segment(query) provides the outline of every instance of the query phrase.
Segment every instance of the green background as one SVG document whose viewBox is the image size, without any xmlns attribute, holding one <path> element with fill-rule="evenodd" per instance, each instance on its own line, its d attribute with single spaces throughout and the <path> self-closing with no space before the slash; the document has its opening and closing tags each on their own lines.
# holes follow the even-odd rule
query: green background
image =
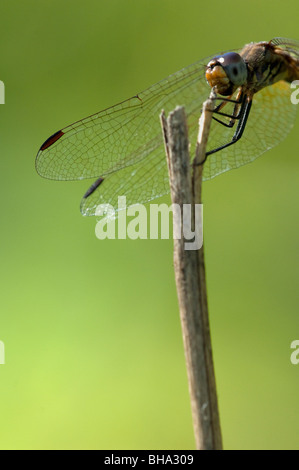
<svg viewBox="0 0 299 470">
<path fill-rule="evenodd" d="M 35 173 L 34 160 L 38 149 L 45 139 L 62 127 L 135 94 L 186 65 L 208 55 L 277 36 L 298 38 L 298 2 L 258 1 L 143 0 L 1 1 L 0 78 L 6 86 L 6 103 L 0 107 L 1 268 L 1 301 L 0 339 L 5 343 L 6 364 L 0 366 L 0 448 L 5 449 L 87 449 L 194 449 L 194 443 L 184 357 L 172 263 L 172 240 L 100 241 L 94 235 L 96 220 L 80 216 L 79 202 L 91 181 L 63 183 L 44 180 Z M 211 327 L 224 447 L 228 449 L 299 449 L 299 367 L 290 363 L 290 342 L 299 338 L 298 293 L 298 192 L 299 176 L 298 121 L 285 141 L 251 164 L 204 183 L 204 237 Z"/>
</svg>

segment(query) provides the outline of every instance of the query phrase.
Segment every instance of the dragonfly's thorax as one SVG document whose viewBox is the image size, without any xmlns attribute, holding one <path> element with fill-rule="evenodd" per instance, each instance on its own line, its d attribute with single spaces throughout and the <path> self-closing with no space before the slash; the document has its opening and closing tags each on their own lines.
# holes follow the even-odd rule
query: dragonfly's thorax
<svg viewBox="0 0 299 470">
<path fill-rule="evenodd" d="M 265 87 L 273 84 L 281 80 L 284 80 L 290 82 L 296 78 L 296 73 L 298 73 L 298 60 L 295 59 L 283 49 L 269 42 L 261 42 L 247 44 L 240 53 L 247 67 L 248 74 L 246 87 L 249 93 L 253 94 Z"/>
</svg>

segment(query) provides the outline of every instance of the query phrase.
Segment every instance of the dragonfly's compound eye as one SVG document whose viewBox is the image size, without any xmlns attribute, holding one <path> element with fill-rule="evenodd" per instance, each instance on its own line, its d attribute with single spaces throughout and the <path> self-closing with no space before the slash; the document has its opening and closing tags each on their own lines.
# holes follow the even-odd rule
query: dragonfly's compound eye
<svg viewBox="0 0 299 470">
<path fill-rule="evenodd" d="M 231 95 L 237 88 L 245 83 L 247 78 L 247 68 L 245 62 L 239 54 L 233 52 L 229 52 L 212 59 L 207 66 L 206 71 L 206 78 L 210 86 L 215 88 L 216 93 L 226 96 Z"/>
</svg>

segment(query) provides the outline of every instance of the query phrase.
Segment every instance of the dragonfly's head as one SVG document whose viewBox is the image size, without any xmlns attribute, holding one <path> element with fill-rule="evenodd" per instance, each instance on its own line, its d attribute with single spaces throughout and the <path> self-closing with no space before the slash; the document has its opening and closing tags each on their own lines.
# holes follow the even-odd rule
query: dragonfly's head
<svg viewBox="0 0 299 470">
<path fill-rule="evenodd" d="M 215 87 L 216 93 L 226 96 L 231 95 L 240 86 L 244 84 L 247 78 L 247 68 L 245 63 L 241 56 L 233 51 L 219 56 L 214 57 L 208 64 L 206 68 L 206 77 L 207 81 L 212 88 Z"/>
</svg>

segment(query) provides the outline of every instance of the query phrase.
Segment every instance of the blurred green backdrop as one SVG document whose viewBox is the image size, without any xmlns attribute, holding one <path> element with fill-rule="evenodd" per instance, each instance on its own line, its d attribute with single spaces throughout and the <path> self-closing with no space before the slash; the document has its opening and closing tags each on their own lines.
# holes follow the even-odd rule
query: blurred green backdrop
<svg viewBox="0 0 299 470">
<path fill-rule="evenodd" d="M 6 364 L 0 366 L 0 449 L 87 449 L 194 449 L 194 442 L 172 261 L 172 241 L 99 241 L 94 234 L 96 219 L 83 218 L 79 211 L 80 200 L 90 181 L 66 183 L 43 180 L 35 172 L 34 161 L 38 148 L 49 135 L 74 121 L 131 96 L 186 65 L 210 54 L 239 47 L 250 41 L 268 40 L 276 36 L 298 38 L 297 0 L 289 0 L 287 9 L 279 2 L 251 0 L 250 4 L 231 1 L 201 2 L 197 0 L 62 0 L 41 1 L 1 0 L 0 78 L 6 85 L 6 104 L 0 106 L 1 198 L 3 204 L 1 235 L 1 307 L 0 338 L 5 344 Z M 224 447 L 228 449 L 299 449 L 298 391 L 299 367 L 290 363 L 290 342 L 299 337 L 298 298 L 298 202 L 299 198 L 298 121 L 296 127 L 283 143 L 253 163 L 204 184 L 204 233 L 211 326 Z"/>
</svg>

